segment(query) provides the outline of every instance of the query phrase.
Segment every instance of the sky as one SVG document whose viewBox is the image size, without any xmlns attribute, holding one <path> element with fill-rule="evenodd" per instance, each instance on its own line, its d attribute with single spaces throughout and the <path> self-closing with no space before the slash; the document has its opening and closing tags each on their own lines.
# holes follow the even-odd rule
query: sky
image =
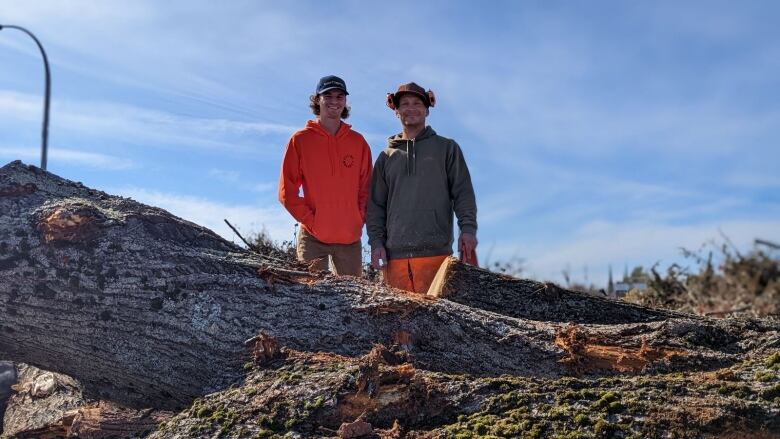
<svg viewBox="0 0 780 439">
<path fill-rule="evenodd" d="M 52 97 L 48 170 L 60 176 L 162 208 L 237 241 L 222 219 L 228 219 L 247 235 L 264 229 L 275 241 L 291 241 L 295 223 L 278 202 L 276 192 L 281 158 L 289 136 L 313 117 L 307 103 L 321 75 L 335 74 L 346 79 L 352 113 L 348 122 L 368 140 L 374 158 L 384 149 L 387 137 L 401 131 L 398 121 L 384 103 L 386 93 L 411 80 L 436 93 L 437 103 L 427 121 L 439 134 L 457 140 L 465 155 L 477 195 L 479 255 L 482 264 L 523 259 L 524 277 L 561 282 L 565 270 L 573 281 L 604 286 L 610 265 L 617 276 L 637 265 L 662 267 L 684 261 L 679 248 L 697 249 L 708 242 L 730 240 L 740 251 L 747 251 L 756 237 L 780 243 L 780 26 L 780 3 L 773 1 L 444 1 L 414 2 L 316 1 L 270 2 L 260 1 L 152 0 L 0 0 L 0 24 L 24 26 L 43 43 L 51 63 Z M 13 29 L 0 30 L 0 166 L 16 159 L 39 166 L 44 76 L 40 53 L 31 38 Z"/>
</svg>

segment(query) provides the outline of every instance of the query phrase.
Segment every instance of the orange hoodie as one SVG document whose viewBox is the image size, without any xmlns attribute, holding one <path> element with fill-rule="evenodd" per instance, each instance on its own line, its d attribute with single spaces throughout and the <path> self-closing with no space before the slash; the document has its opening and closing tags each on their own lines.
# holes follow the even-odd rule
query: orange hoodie
<svg viewBox="0 0 780 439">
<path fill-rule="evenodd" d="M 305 128 L 294 133 L 288 142 L 283 159 L 279 185 L 279 200 L 295 219 L 319 241 L 330 244 L 350 244 L 359 240 L 362 234 L 372 168 L 371 150 L 362 135 L 351 129 L 351 125 L 342 123 L 334 137 L 316 121 L 308 121 Z M 302 197 L 298 192 L 302 185 L 303 189 Z"/>
</svg>

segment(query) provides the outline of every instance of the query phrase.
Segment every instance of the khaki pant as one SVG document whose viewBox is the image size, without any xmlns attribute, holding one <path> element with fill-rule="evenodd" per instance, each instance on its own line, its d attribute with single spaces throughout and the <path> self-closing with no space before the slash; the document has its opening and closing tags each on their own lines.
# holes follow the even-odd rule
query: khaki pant
<svg viewBox="0 0 780 439">
<path fill-rule="evenodd" d="M 312 270 L 328 270 L 329 266 L 329 258 L 334 268 L 334 272 L 339 275 L 343 275 L 362 276 L 362 250 L 360 240 L 350 244 L 328 244 L 319 241 L 302 227 L 298 235 L 297 254 L 298 259 L 305 262 L 312 262 Z"/>
</svg>

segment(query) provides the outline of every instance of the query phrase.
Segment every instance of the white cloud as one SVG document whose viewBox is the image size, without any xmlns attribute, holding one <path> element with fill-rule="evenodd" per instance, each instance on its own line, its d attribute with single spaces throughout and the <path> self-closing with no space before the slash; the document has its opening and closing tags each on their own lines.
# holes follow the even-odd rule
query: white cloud
<svg viewBox="0 0 780 439">
<path fill-rule="evenodd" d="M 243 190 L 261 193 L 270 191 L 276 187 L 276 183 L 270 182 L 250 182 L 247 178 L 243 177 L 241 173 L 237 171 L 218 169 L 210 169 L 208 175 L 217 180 L 226 183 Z"/>
<path fill-rule="evenodd" d="M 156 148 L 167 145 L 190 148 L 194 146 L 203 148 L 247 152 L 263 152 L 255 143 L 259 137 L 273 135 L 288 135 L 297 129 L 291 126 L 262 122 L 247 122 L 223 119 L 213 119 L 179 116 L 171 113 L 109 102 L 98 102 L 63 100 L 55 99 L 51 105 L 51 130 L 66 131 L 82 136 L 86 135 L 113 140 L 118 139 L 144 146 L 151 145 Z M 0 123 L 11 125 L 18 122 L 38 121 L 42 115 L 40 97 L 31 95 L 0 90 Z"/>
<path fill-rule="evenodd" d="M 233 2 L 217 5 L 208 1 L 171 1 L 162 3 L 151 0 L 139 0 L 131 2 L 94 2 L 86 0 L 53 1 L 3 0 L 3 21 L 23 23 L 35 32 L 48 51 L 51 63 L 88 77 L 97 78 L 156 92 L 186 96 L 195 99 L 206 99 L 222 105 L 251 104 L 244 90 L 231 81 L 235 71 L 244 71 L 275 62 L 280 64 L 309 47 L 319 38 L 300 15 L 271 3 Z M 32 52 L 31 48 L 23 47 L 24 52 Z"/>
<path fill-rule="evenodd" d="M 573 234 L 567 234 L 562 242 L 549 243 L 541 242 L 513 245 L 502 244 L 493 250 L 492 256 L 494 260 L 506 259 L 514 255 L 520 255 L 526 259 L 527 276 L 539 279 L 562 281 L 561 270 L 571 266 L 574 280 L 582 282 L 584 267 L 588 267 L 590 281 L 598 285 L 606 284 L 608 266 L 612 264 L 613 272 L 620 272 L 625 264 L 631 269 L 637 264 L 648 268 L 658 261 L 663 268 L 675 262 L 684 262 L 679 248 L 696 250 L 703 244 L 713 240 L 722 242 L 721 233 L 727 237 L 742 251 L 749 249 L 756 237 L 776 242 L 780 239 L 780 220 L 736 220 L 722 222 L 691 225 L 674 225 L 643 222 L 615 223 L 601 221 L 588 223 L 579 228 Z"/>
<path fill-rule="evenodd" d="M 280 205 L 268 206 L 258 206 L 223 203 L 196 196 L 168 193 L 136 187 L 126 187 L 111 190 L 112 193 L 132 198 L 145 204 L 162 208 L 182 218 L 210 229 L 230 241 L 240 243 L 240 241 L 224 222 L 225 218 L 238 229 L 245 238 L 249 239 L 248 235 L 259 232 L 265 228 L 271 238 L 277 241 L 289 241 L 293 239 L 294 220 Z"/>
<path fill-rule="evenodd" d="M 48 163 L 56 162 L 60 162 L 89 167 L 104 170 L 124 170 L 136 167 L 136 163 L 129 159 L 103 154 L 67 149 L 58 148 L 54 149 L 48 149 Z M 33 163 L 37 164 L 40 162 L 41 154 L 40 148 L 36 147 L 22 148 L 0 146 L 0 158 L 11 160 L 22 160 L 28 163 Z"/>
</svg>

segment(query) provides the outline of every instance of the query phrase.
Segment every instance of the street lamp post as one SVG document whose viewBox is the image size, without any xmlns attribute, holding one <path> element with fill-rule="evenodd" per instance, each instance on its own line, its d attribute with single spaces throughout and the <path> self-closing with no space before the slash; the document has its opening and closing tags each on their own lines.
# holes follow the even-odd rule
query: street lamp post
<svg viewBox="0 0 780 439">
<path fill-rule="evenodd" d="M 0 24 L 0 30 L 7 28 L 19 30 L 30 36 L 35 42 L 40 50 L 43 58 L 45 70 L 45 88 L 44 111 L 42 134 L 41 161 L 41 169 L 46 170 L 47 164 L 48 136 L 49 113 L 50 103 L 50 85 L 51 85 L 49 64 L 45 50 L 35 35 L 23 27 L 12 25 L 4 25 Z"/>
</svg>

